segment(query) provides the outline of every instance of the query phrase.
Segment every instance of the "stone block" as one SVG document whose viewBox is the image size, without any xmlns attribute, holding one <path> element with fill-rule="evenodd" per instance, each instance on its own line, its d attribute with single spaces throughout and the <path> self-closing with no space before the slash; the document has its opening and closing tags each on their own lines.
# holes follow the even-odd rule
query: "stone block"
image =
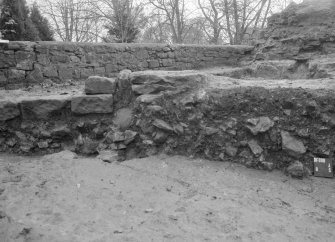
<svg viewBox="0 0 335 242">
<path fill-rule="evenodd" d="M 94 69 L 90 67 L 91 68 L 85 68 L 80 70 L 80 77 L 81 79 L 85 79 L 89 77 L 94 75 Z"/>
<path fill-rule="evenodd" d="M 28 83 L 42 83 L 44 80 L 43 74 L 41 68 L 39 66 L 35 66 L 34 70 L 28 73 L 27 78 Z"/>
<path fill-rule="evenodd" d="M 50 60 L 48 55 L 44 54 L 38 54 L 37 57 L 37 62 L 42 65 L 46 66 L 50 64 Z"/>
<path fill-rule="evenodd" d="M 63 114 L 64 110 L 69 109 L 70 103 L 70 97 L 66 96 L 51 96 L 49 97 L 34 97 L 27 99 L 22 100 L 20 104 L 21 111 L 23 120 L 24 119 L 41 119 L 46 120 L 44 119 L 49 119 L 50 117 L 59 116 Z"/>
<path fill-rule="evenodd" d="M 34 52 L 17 51 L 16 53 L 15 51 L 15 57 L 17 64 L 16 63 L 16 68 L 20 70 L 33 70 L 34 63 L 36 60 L 36 56 Z"/>
<path fill-rule="evenodd" d="M 0 121 L 4 121 L 12 119 L 20 115 L 20 111 L 18 107 L 17 103 L 16 103 L 9 101 L 0 101 Z"/>
<path fill-rule="evenodd" d="M 46 66 L 48 67 L 44 67 L 43 70 L 43 75 L 46 77 L 52 78 L 53 77 L 58 77 L 58 72 L 56 66 Z"/>
<path fill-rule="evenodd" d="M 114 94 L 116 85 L 115 79 L 97 76 L 90 76 L 85 82 L 85 93 L 90 95 L 95 94 Z"/>
<path fill-rule="evenodd" d="M 95 75 L 104 76 L 105 74 L 105 67 L 95 67 L 94 70 Z"/>
<path fill-rule="evenodd" d="M 71 62 L 74 63 L 79 63 L 81 61 L 80 58 L 76 57 L 78 56 L 73 56 L 73 55 L 69 57 Z"/>
<path fill-rule="evenodd" d="M 169 67 L 173 66 L 174 60 L 172 59 L 163 59 L 162 62 L 163 67 Z"/>
<path fill-rule="evenodd" d="M 68 55 L 64 54 L 57 53 L 57 54 L 51 57 L 51 62 L 55 64 L 62 63 L 69 63 L 70 61 L 70 59 Z"/>
<path fill-rule="evenodd" d="M 14 55 L 14 51 L 5 51 L 0 53 L 0 68 L 4 68 L 15 67 L 16 65 L 16 63 Z"/>
<path fill-rule="evenodd" d="M 106 72 L 107 74 L 112 73 L 118 72 L 118 65 L 115 63 L 109 63 L 105 65 Z"/>
<path fill-rule="evenodd" d="M 81 96 L 73 98 L 71 102 L 71 109 L 73 113 L 78 114 L 103 114 L 112 113 L 113 111 L 113 95 L 95 95 L 93 96 Z"/>
<path fill-rule="evenodd" d="M 59 78 L 62 80 L 71 80 L 73 77 L 73 72 L 74 72 L 72 67 L 70 66 L 66 66 L 60 65 L 62 66 L 58 66 L 58 70 Z"/>
<path fill-rule="evenodd" d="M 159 61 L 157 60 L 150 60 L 149 62 L 148 60 L 148 65 L 150 69 L 158 68 L 160 65 L 159 66 Z"/>
<path fill-rule="evenodd" d="M 25 81 L 25 77 L 26 73 L 24 70 L 10 69 L 8 71 L 8 82 L 11 83 L 21 83 Z"/>
</svg>

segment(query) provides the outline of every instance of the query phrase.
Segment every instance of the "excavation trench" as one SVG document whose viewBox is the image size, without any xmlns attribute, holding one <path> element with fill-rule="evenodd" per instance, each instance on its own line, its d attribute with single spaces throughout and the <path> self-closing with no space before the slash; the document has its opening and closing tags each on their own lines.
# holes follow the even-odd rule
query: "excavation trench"
<svg viewBox="0 0 335 242">
<path fill-rule="evenodd" d="M 58 90 L 59 95 L 46 95 L 30 89 L 30 97 L 10 98 L 10 92 L 3 96 L 1 106 L 5 119 L 1 123 L 1 151 L 28 155 L 54 153 L 64 149 L 68 149 L 84 155 L 95 155 L 99 153 L 106 162 L 121 161 L 163 153 L 171 155 L 175 154 L 216 160 L 237 162 L 253 168 L 269 170 L 286 168 L 293 164 L 299 167 L 298 171 L 292 175 L 300 177 L 313 172 L 313 157 L 331 158 L 334 154 L 335 134 L 335 99 L 332 79 L 282 80 L 266 80 L 262 79 L 244 80 L 228 77 L 219 77 L 205 72 L 191 71 L 148 71 L 138 72 L 122 71 L 116 80 L 98 77 L 91 80 L 97 90 L 107 81 L 111 82 L 110 94 L 82 94 L 83 85 Z M 18 96 L 22 94 L 12 92 Z"/>
</svg>

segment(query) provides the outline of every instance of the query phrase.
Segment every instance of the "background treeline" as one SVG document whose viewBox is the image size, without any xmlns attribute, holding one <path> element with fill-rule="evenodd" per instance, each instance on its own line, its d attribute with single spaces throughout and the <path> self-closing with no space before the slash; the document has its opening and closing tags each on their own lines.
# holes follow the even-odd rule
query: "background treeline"
<svg viewBox="0 0 335 242">
<path fill-rule="evenodd" d="M 276 11 L 280 11 L 293 1 L 287 0 L 45 0 L 36 2 L 29 8 L 25 0 L 0 0 L 1 13 L 0 20 L 0 30 L 4 39 L 13 40 L 54 40 L 81 42 L 116 42 L 120 43 L 131 42 L 195 44 L 250 44 L 266 26 L 268 17 Z"/>
</svg>

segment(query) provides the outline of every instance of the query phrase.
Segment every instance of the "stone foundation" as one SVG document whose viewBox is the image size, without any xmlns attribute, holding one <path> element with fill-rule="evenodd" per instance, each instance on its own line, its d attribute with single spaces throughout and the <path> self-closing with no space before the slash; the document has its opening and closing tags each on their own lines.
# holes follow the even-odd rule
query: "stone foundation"
<svg viewBox="0 0 335 242">
<path fill-rule="evenodd" d="M 228 84 L 230 79 L 226 81 L 220 80 L 220 84 L 227 82 L 226 86 L 220 86 L 214 76 L 198 72 L 181 72 L 151 71 L 137 72 L 123 71 L 115 81 L 114 90 L 107 90 L 108 94 L 64 96 L 51 96 L 24 98 L 15 102 L 6 100 L 0 101 L 0 151 L 28 154 L 37 153 L 51 153 L 63 149 L 70 149 L 82 154 L 89 155 L 109 151 L 113 159 L 123 160 L 163 153 L 172 155 L 176 154 L 222 161 L 232 161 L 251 167 L 268 170 L 285 168 L 291 165 L 304 168 L 296 174 L 308 174 L 312 171 L 314 157 L 330 158 L 334 156 L 335 134 L 335 99 L 332 91 L 310 90 L 306 89 L 280 88 L 269 89 L 254 86 L 234 87 Z M 93 86 L 89 84 L 93 93 L 95 88 L 101 92 L 99 85 Z M 112 81 L 107 77 L 106 80 L 92 78 L 98 82 Z"/>
</svg>

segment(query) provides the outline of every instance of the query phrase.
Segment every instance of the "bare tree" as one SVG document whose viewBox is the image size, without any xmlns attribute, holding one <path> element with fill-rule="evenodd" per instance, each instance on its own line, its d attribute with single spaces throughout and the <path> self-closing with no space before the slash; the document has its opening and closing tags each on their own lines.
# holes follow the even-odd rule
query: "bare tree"
<svg viewBox="0 0 335 242">
<path fill-rule="evenodd" d="M 174 44 L 175 43 L 183 43 L 183 40 L 188 30 L 188 27 L 186 11 L 185 0 L 149 0 L 149 3 L 162 13 L 166 17 L 167 23 L 169 24 L 172 34 Z"/>
<path fill-rule="evenodd" d="M 57 37 L 63 41 L 72 42 L 90 42 L 99 40 L 99 35 L 101 27 L 99 24 L 99 20 L 97 16 L 91 10 L 91 5 L 90 1 L 86 0 L 45 0 L 42 9 L 43 13 L 47 15 L 50 19 L 56 33 Z"/>
<path fill-rule="evenodd" d="M 149 18 L 148 24 L 147 25 L 142 36 L 142 40 L 143 42 L 154 43 L 172 43 L 173 41 L 171 37 L 171 34 L 170 27 L 166 19 L 163 14 L 160 14 L 159 11 L 154 11 Z"/>
<path fill-rule="evenodd" d="M 224 29 L 222 22 L 225 16 L 225 12 L 221 11 L 222 7 L 222 1 L 220 0 L 198 0 L 198 5 L 205 19 L 205 23 L 203 27 L 203 30 L 206 34 L 209 40 L 209 43 L 214 44 L 219 44 L 221 37 L 222 32 Z"/>
</svg>

